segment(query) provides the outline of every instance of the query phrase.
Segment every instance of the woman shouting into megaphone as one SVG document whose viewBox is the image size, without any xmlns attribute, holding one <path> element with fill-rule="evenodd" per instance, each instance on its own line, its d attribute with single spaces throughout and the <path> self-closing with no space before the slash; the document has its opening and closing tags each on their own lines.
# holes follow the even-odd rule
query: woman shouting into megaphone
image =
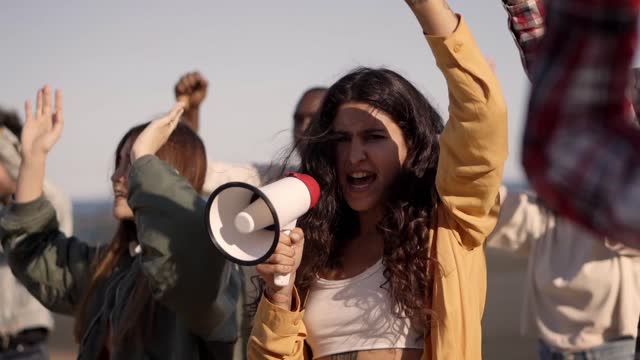
<svg viewBox="0 0 640 360">
<path fill-rule="evenodd" d="M 128 131 L 117 146 L 114 172 L 111 178 L 114 193 L 113 214 L 120 224 L 109 245 L 93 246 L 57 231 L 56 216 L 51 204 L 41 195 L 47 155 L 61 136 L 63 124 L 62 92 L 56 92 L 53 108 L 51 89 L 46 86 L 38 91 L 35 111 L 26 103 L 26 120 L 22 134 L 22 161 L 14 202 L 0 219 L 3 246 L 13 272 L 35 297 L 52 311 L 75 316 L 75 335 L 79 344 L 78 359 L 230 359 L 236 332 L 234 313 L 239 287 L 237 275 L 210 242 L 202 220 L 205 204 L 199 195 L 206 171 L 206 158 L 204 146 L 198 136 L 185 125 L 177 124 L 183 105 L 177 104 L 165 115 L 149 124 L 137 126 Z M 201 286 L 204 278 L 208 286 Z"/>
<path fill-rule="evenodd" d="M 465 20 L 450 9 L 445 0 L 405 0 L 419 22 L 439 68 L 447 82 L 450 105 L 447 125 L 426 98 L 407 80 L 391 70 L 359 68 L 342 77 L 329 89 L 319 114 L 302 137 L 300 172 L 315 177 L 323 193 L 315 207 L 299 219 L 298 225 L 306 234 L 282 236 L 279 251 L 261 267 L 261 274 L 268 285 L 258 307 L 248 350 L 250 359 L 452 359 L 481 359 L 481 322 L 486 292 L 486 266 L 482 244 L 496 224 L 496 201 L 507 154 L 506 108 L 497 79 L 478 47 Z M 287 270 L 296 271 L 295 279 L 279 290 L 272 281 L 272 273 Z"/>
</svg>

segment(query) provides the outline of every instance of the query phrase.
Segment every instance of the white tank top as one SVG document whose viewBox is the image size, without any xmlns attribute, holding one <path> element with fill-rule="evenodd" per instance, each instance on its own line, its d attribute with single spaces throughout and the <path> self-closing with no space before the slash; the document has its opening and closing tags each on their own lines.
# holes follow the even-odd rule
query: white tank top
<svg viewBox="0 0 640 360">
<path fill-rule="evenodd" d="M 392 311 L 393 302 L 387 290 L 380 288 L 384 281 L 382 259 L 377 263 L 360 274 L 349 279 L 332 281 L 318 278 L 308 295 L 303 319 L 307 330 L 307 342 L 310 346 L 315 358 L 352 351 L 399 348 L 424 349 L 424 336 L 411 327 L 409 319 L 396 317 Z"/>
</svg>

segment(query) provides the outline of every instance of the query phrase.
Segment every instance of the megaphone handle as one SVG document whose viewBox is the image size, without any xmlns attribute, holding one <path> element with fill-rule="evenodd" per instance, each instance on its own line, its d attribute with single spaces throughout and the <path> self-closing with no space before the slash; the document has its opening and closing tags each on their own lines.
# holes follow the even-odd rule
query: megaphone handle
<svg viewBox="0 0 640 360">
<path fill-rule="evenodd" d="M 290 279 L 291 274 L 289 273 L 287 274 L 276 274 L 274 277 L 274 284 L 277 286 L 281 287 L 285 287 L 289 285 Z M 285 235 L 289 235 L 290 233 L 294 226 L 295 228 L 296 221 L 292 222 L 294 223 L 289 224 L 288 223 L 282 231 Z"/>
<path fill-rule="evenodd" d="M 289 285 L 290 279 L 291 274 L 289 273 L 287 274 L 276 274 L 274 277 L 274 284 L 277 286 L 281 287 L 285 287 Z"/>
</svg>

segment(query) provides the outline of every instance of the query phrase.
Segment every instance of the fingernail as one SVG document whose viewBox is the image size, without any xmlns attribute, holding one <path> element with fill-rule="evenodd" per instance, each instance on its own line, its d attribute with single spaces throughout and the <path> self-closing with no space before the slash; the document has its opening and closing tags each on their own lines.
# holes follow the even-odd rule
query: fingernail
<svg viewBox="0 0 640 360">
<path fill-rule="evenodd" d="M 301 239 L 299 234 L 297 233 L 291 233 L 290 238 L 295 241 L 299 241 Z"/>
</svg>

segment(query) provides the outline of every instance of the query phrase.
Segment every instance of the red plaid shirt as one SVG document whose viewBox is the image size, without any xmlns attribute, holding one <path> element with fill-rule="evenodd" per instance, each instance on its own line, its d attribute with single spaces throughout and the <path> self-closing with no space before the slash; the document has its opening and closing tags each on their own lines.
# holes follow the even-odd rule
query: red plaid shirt
<svg viewBox="0 0 640 360">
<path fill-rule="evenodd" d="M 518 47 L 525 71 L 529 76 L 531 66 L 534 62 L 538 46 L 544 35 L 544 8 L 542 0 L 503 0 L 503 4 L 509 15 L 508 24 L 510 30 Z"/>
<path fill-rule="evenodd" d="M 630 81 L 629 72 L 637 44 L 636 28 L 640 6 L 640 0 L 551 0 L 546 20 L 546 35 L 537 47 L 537 56 L 532 67 L 533 52 L 523 47 L 525 65 L 531 70 L 532 89 L 523 147 L 523 164 L 532 186 L 548 205 L 563 215 L 603 235 L 640 249 L 640 130 L 632 124 L 633 115 L 626 91 Z M 527 29 L 526 17 L 511 22 Z M 516 40 L 527 45 L 526 32 Z"/>
</svg>

